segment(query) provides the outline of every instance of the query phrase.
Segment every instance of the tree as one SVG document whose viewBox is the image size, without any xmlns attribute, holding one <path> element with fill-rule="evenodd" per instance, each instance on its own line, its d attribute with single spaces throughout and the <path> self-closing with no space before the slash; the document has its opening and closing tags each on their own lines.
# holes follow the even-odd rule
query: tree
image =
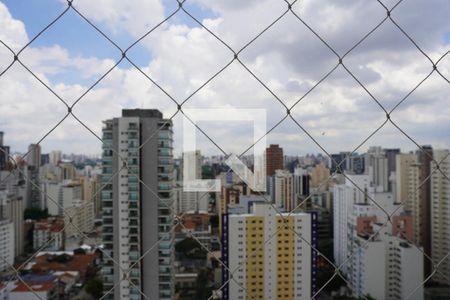
<svg viewBox="0 0 450 300">
<path fill-rule="evenodd" d="M 86 284 L 85 288 L 86 292 L 93 296 L 95 299 L 99 299 L 103 294 L 103 283 L 101 280 L 97 279 L 90 279 Z"/>
<path fill-rule="evenodd" d="M 209 299 L 209 298 L 212 293 L 211 289 L 208 284 L 209 280 L 208 278 L 208 274 L 207 270 L 203 269 L 200 269 L 198 273 L 196 285 L 197 285 L 197 289 L 196 293 L 197 299 L 201 300 L 205 300 Z"/>
<path fill-rule="evenodd" d="M 86 250 L 82 248 L 76 248 L 78 249 L 74 249 L 73 252 L 75 254 L 80 255 L 84 255 L 86 254 Z"/>
<path fill-rule="evenodd" d="M 53 255 L 48 257 L 47 260 L 47 261 L 52 262 L 54 261 L 60 263 L 66 263 L 72 260 L 72 257 L 70 255 L 66 254 L 61 254 L 59 255 Z"/>
<path fill-rule="evenodd" d="M 210 224 L 212 228 L 216 228 L 219 227 L 219 216 L 217 215 L 212 215 L 210 218 Z"/>
<path fill-rule="evenodd" d="M 188 237 L 181 241 L 176 244 L 175 247 L 176 252 L 184 254 L 186 257 L 191 258 L 205 258 L 206 256 L 206 252 L 204 248 L 202 247 L 198 241 L 192 238 Z"/>
<path fill-rule="evenodd" d="M 24 212 L 24 218 L 25 220 L 30 219 L 35 220 L 44 219 L 48 217 L 48 211 L 46 210 L 42 210 L 38 208 L 26 208 Z"/>
</svg>

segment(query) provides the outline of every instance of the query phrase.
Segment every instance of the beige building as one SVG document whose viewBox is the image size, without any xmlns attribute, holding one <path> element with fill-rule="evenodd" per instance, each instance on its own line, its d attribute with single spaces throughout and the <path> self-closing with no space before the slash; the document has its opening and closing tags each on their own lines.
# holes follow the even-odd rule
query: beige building
<svg viewBox="0 0 450 300">
<path fill-rule="evenodd" d="M 449 150 L 434 150 L 433 157 L 435 161 L 439 162 L 440 170 L 432 173 L 431 180 L 431 198 L 432 202 L 431 211 L 432 228 L 431 237 L 431 247 L 432 259 L 434 264 L 439 264 L 439 271 L 434 275 L 433 279 L 441 283 L 448 285 L 450 284 L 450 259 L 447 258 L 448 253 L 450 253 L 450 246 L 449 242 L 450 236 L 450 224 L 448 220 L 450 216 L 450 181 L 447 179 L 450 178 L 450 155 Z M 431 165 L 432 171 L 436 168 L 436 164 L 432 161 Z"/>
<path fill-rule="evenodd" d="M 417 160 L 416 154 L 398 154 L 396 157 L 396 198 L 397 202 L 401 202 L 403 204 L 406 211 L 411 212 L 414 222 L 414 242 L 419 245 L 423 245 L 426 232 L 423 231 L 425 218 L 420 199 L 420 190 L 419 192 L 421 181 L 421 167 Z"/>
<path fill-rule="evenodd" d="M 102 187 L 100 177 L 101 176 L 95 175 L 91 177 L 86 176 L 80 177 L 80 181 L 82 188 L 82 199 L 86 201 L 92 201 L 94 210 L 94 216 L 97 217 L 101 216 L 101 191 Z"/>
<path fill-rule="evenodd" d="M 274 202 L 277 207 L 282 209 L 287 212 L 289 212 L 296 208 L 296 202 L 294 198 L 293 181 L 293 175 L 289 171 L 283 170 L 276 170 L 276 173 L 274 177 Z"/>
<path fill-rule="evenodd" d="M 77 200 L 74 205 L 65 209 L 65 224 L 68 224 L 65 228 L 65 232 L 66 238 L 71 237 L 82 237 L 83 235 L 92 231 L 94 226 L 94 203 L 80 200 Z M 72 219 L 72 223 L 70 223 L 70 218 Z"/>
<path fill-rule="evenodd" d="M 327 191 L 329 187 L 329 183 L 330 171 L 326 165 L 322 162 L 314 167 L 311 172 L 311 187 L 313 188 L 317 188 L 321 191 Z"/>
</svg>

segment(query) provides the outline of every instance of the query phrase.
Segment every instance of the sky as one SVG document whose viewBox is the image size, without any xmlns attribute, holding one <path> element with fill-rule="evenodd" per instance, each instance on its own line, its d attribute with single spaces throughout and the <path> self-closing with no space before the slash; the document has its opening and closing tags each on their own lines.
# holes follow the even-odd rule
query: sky
<svg viewBox="0 0 450 300">
<path fill-rule="evenodd" d="M 123 60 L 94 87 L 89 88 L 121 59 L 121 52 L 85 20 L 95 25 L 122 49 L 126 49 L 176 10 L 179 4 L 173 0 L 73 0 L 73 6 L 83 17 L 71 8 L 34 41 L 33 37 L 68 8 L 66 0 L 0 0 L 0 40 L 16 52 L 32 41 L 18 56 L 25 67 L 15 62 L 0 78 L 0 130 L 5 132 L 5 142 L 14 151 L 25 152 L 29 144 L 44 139 L 41 143 L 43 153 L 58 149 L 66 153 L 99 154 L 102 120 L 120 116 L 122 108 L 149 108 L 161 110 L 166 118 L 174 117 L 175 153 L 181 153 L 183 117 L 177 110 L 177 104 L 186 100 L 183 109 L 249 108 L 267 110 L 266 130 L 270 129 L 280 122 L 286 114 L 286 108 L 296 104 L 290 111 L 294 120 L 286 118 L 267 135 L 267 143 L 279 143 L 289 155 L 324 152 L 354 151 L 363 152 L 370 146 L 399 147 L 405 151 L 415 150 L 416 146 L 410 139 L 420 144 L 430 144 L 437 148 L 450 148 L 450 84 L 435 71 L 424 81 L 433 69 L 433 65 L 389 18 L 364 41 L 353 48 L 365 35 L 386 18 L 386 9 L 378 1 L 334 0 L 312 0 L 296 2 L 291 8 L 302 21 L 289 11 L 279 19 L 287 10 L 287 2 L 280 0 L 186 0 L 182 6 L 205 27 L 180 10 L 166 22 L 137 43 L 126 54 L 141 71 Z M 395 1 L 382 1 L 387 8 L 395 7 L 391 14 L 393 19 L 435 63 L 450 50 L 450 2 L 446 0 L 405 0 L 396 5 Z M 198 126 L 227 153 L 241 153 L 254 143 L 252 122 L 202 121 Z M 204 154 L 222 153 L 201 132 L 197 132 L 197 144 Z M 13 62 L 13 54 L 0 43 L 0 74 Z M 70 106 L 89 89 L 72 110 L 79 120 L 71 116 L 64 119 L 67 109 L 62 101 L 44 86 L 42 81 Z M 450 80 L 450 53 L 440 60 L 436 68 Z M 403 132 L 389 122 L 373 134 L 387 119 L 384 109 L 391 112 L 390 118 Z M 342 67 L 333 51 L 344 57 Z M 239 63 L 226 45 L 239 54 Z M 159 85 L 167 94 L 150 81 L 147 76 Z M 209 30 L 223 41 L 225 45 L 212 35 Z M 259 35 L 266 28 L 275 21 L 274 25 Z M 334 71 L 321 81 L 335 67 Z"/>
</svg>

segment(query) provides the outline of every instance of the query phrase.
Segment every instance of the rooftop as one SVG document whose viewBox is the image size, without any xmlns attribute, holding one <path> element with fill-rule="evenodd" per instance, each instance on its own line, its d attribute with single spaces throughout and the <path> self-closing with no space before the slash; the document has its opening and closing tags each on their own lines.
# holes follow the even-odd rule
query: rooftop
<svg viewBox="0 0 450 300">
<path fill-rule="evenodd" d="M 155 109 L 123 109 L 122 112 L 122 117 L 131 117 L 150 118 L 162 118 L 163 116 L 162 114 L 159 110 Z"/>
<path fill-rule="evenodd" d="M 51 255 L 47 254 L 36 257 L 36 263 L 31 267 L 32 271 L 39 273 L 39 272 L 58 271 L 73 271 L 82 273 L 94 262 L 97 257 L 97 253 L 89 253 L 85 254 L 76 254 L 70 257 L 71 258 L 66 260 L 60 259 L 55 259 L 55 257 Z"/>
<path fill-rule="evenodd" d="M 19 282 L 17 286 L 11 291 L 14 292 L 33 292 L 31 291 L 37 292 L 48 291 L 54 288 L 55 286 L 55 282 L 43 282 L 35 284 L 26 284 L 22 282 Z"/>
<path fill-rule="evenodd" d="M 48 219 L 43 219 L 36 222 L 35 225 L 35 230 L 47 230 L 53 232 L 59 232 L 63 230 L 64 228 L 64 220 L 60 219 L 50 218 L 46 218 Z"/>
</svg>

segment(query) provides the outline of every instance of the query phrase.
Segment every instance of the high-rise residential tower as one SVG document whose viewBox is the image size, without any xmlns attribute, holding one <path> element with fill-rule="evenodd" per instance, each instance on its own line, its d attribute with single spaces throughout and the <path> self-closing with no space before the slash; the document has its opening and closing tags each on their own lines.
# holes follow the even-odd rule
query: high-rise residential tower
<svg viewBox="0 0 450 300">
<path fill-rule="evenodd" d="M 43 208 L 41 201 L 41 194 L 38 187 L 40 185 L 40 181 L 39 172 L 41 164 L 41 146 L 38 144 L 30 144 L 28 148 L 28 152 L 25 158 L 27 162 L 27 198 L 26 207 L 29 208 L 31 207 L 36 208 Z"/>
<path fill-rule="evenodd" d="M 103 166 L 102 183 L 107 185 L 102 192 L 103 216 L 103 236 L 105 264 L 103 268 L 104 286 L 106 292 L 117 284 L 108 299 L 143 299 L 141 292 L 151 299 L 174 299 L 173 246 L 172 214 L 171 209 L 173 180 L 172 131 L 172 121 L 163 119 L 162 113 L 157 110 L 145 109 L 123 109 L 121 117 L 104 121 L 103 136 Z"/>
<path fill-rule="evenodd" d="M 433 157 L 435 161 L 439 163 L 439 170 L 434 172 L 431 177 L 431 198 L 432 202 L 431 209 L 432 228 L 431 235 L 431 251 L 433 263 L 435 265 L 439 264 L 439 271 L 434 275 L 433 279 L 443 284 L 450 285 L 450 261 L 447 256 L 450 251 L 450 246 L 449 242 L 450 236 L 450 224 L 448 221 L 450 214 L 450 155 L 449 150 L 434 150 Z M 432 161 L 431 165 L 432 169 L 436 169 L 436 163 Z"/>
<path fill-rule="evenodd" d="M 62 152 L 58 150 L 54 150 L 49 153 L 49 163 L 53 165 L 58 165 L 60 161 L 61 163 L 62 157 Z"/>
<path fill-rule="evenodd" d="M 0 131 L 0 171 L 3 170 L 5 170 L 7 166 L 7 162 L 9 161 L 9 153 L 10 149 L 9 146 L 4 145 L 3 140 L 4 133 Z"/>
<path fill-rule="evenodd" d="M 424 228 L 424 218 L 425 220 L 424 212 L 421 207 L 419 190 L 421 182 L 420 178 L 421 172 L 421 165 L 418 163 L 416 155 L 411 153 L 412 154 L 398 154 L 396 157 L 396 192 L 396 197 L 397 201 L 403 204 L 405 210 L 411 212 L 414 218 L 414 234 L 415 232 L 414 242 L 418 245 L 424 245 L 424 233 L 422 229 Z"/>
<path fill-rule="evenodd" d="M 388 167 L 388 160 L 385 150 L 380 147 L 375 146 L 370 148 L 366 154 L 366 160 L 365 164 L 366 168 L 366 174 L 369 174 L 371 178 L 371 182 L 376 189 L 380 192 L 384 192 L 389 190 L 389 177 L 390 175 Z"/>
<path fill-rule="evenodd" d="M 421 232 L 420 234 L 423 238 L 422 243 L 424 252 L 429 256 L 432 256 L 432 240 L 431 242 L 432 234 L 432 206 L 431 183 L 431 164 L 433 157 L 433 148 L 426 144 L 422 149 L 415 151 L 421 166 L 420 173 L 420 179 L 419 204 L 421 212 L 423 226 L 420 228 Z M 425 260 L 425 267 L 424 265 L 425 276 L 429 276 L 432 271 L 432 265 L 429 260 Z"/>
<path fill-rule="evenodd" d="M 289 171 L 285 170 L 277 170 L 274 178 L 273 201 L 277 207 L 283 211 L 289 212 L 295 208 L 296 208 L 296 204 L 294 196 L 293 181 L 293 175 Z"/>
<path fill-rule="evenodd" d="M 267 148 L 266 149 L 266 174 L 267 176 L 271 176 L 275 175 L 275 171 L 279 169 L 283 169 L 284 167 L 284 163 L 283 150 L 279 145 L 273 144 L 272 144 Z"/>
<path fill-rule="evenodd" d="M 328 190 L 329 187 L 330 171 L 324 163 L 322 162 L 314 167 L 311 172 L 311 187 L 319 189 L 320 191 L 324 191 Z"/>
<path fill-rule="evenodd" d="M 27 163 L 29 167 L 35 167 L 38 171 L 41 165 L 41 146 L 38 144 L 30 144 L 28 147 L 28 153 L 26 156 Z"/>
<path fill-rule="evenodd" d="M 385 154 L 388 162 L 388 175 L 392 174 L 391 173 L 396 171 L 396 156 L 401 153 L 399 148 L 391 148 L 389 149 L 384 149 Z"/>
</svg>

